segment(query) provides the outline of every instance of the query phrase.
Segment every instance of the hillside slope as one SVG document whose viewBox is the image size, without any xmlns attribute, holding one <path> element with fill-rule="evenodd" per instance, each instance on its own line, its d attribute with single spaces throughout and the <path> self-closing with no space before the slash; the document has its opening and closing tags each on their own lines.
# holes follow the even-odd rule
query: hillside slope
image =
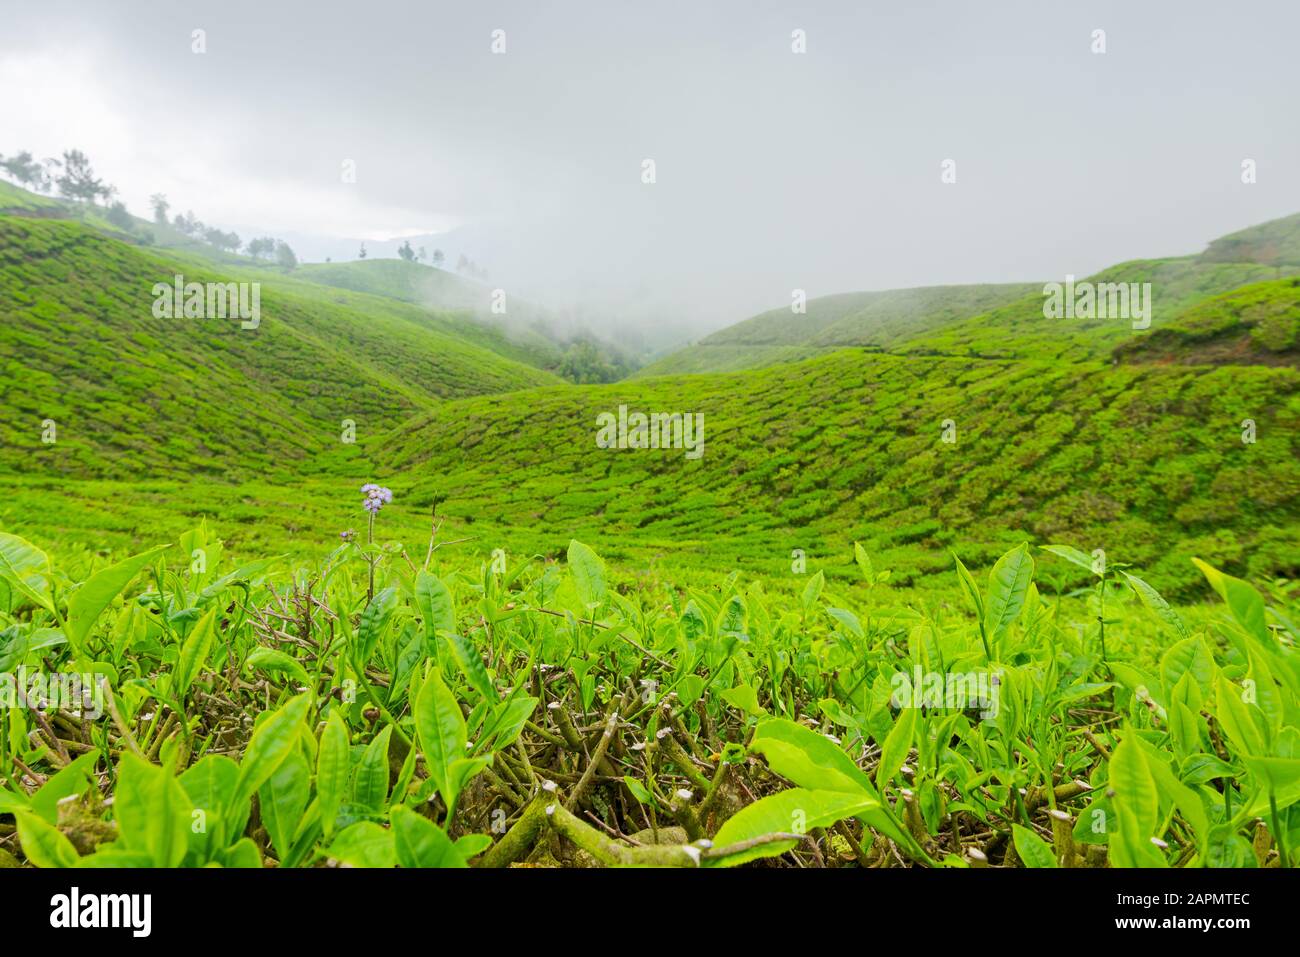
<svg viewBox="0 0 1300 957">
<path fill-rule="evenodd" d="M 543 312 L 534 306 L 516 299 L 506 299 L 506 315 L 494 315 L 491 311 L 491 288 L 448 271 L 400 259 L 368 259 L 351 262 L 302 264 L 294 272 L 294 278 L 350 291 L 394 299 L 437 312 L 430 313 L 444 328 L 503 355 L 540 368 L 551 368 L 559 361 L 561 350 L 557 342 L 532 325 L 542 320 Z"/>
<path fill-rule="evenodd" d="M 1130 339 L 1117 346 L 1114 355 L 1120 361 L 1155 362 L 1176 362 L 1186 364 L 1243 364 L 1300 365 L 1300 276 L 1248 285 L 1219 296 L 1197 302 L 1148 335 Z"/>
<path fill-rule="evenodd" d="M 1214 240 L 1200 255 L 1129 261 L 1077 280 L 1094 283 L 1150 283 L 1151 310 L 1149 329 L 1133 329 L 1132 317 L 1054 318 L 1044 314 L 1044 284 L 939 287 L 823 297 L 809 302 L 807 315 L 793 315 L 788 307 L 765 313 L 722 330 L 643 369 L 639 376 L 737 370 L 799 360 L 846 346 L 861 346 L 880 351 L 933 355 L 963 355 L 992 358 L 1099 360 L 1172 322 L 1197 303 L 1248 285 L 1300 274 L 1300 218 L 1299 214 L 1267 222 Z"/>
<path fill-rule="evenodd" d="M 1213 240 L 1199 258 L 1208 262 L 1248 262 L 1279 267 L 1294 271 L 1300 268 L 1300 213 L 1259 224 Z"/>
<path fill-rule="evenodd" d="M 214 272 L 211 264 L 195 256 L 164 255 L 106 237 L 87 225 L 67 220 L 0 216 L 0 339 L 4 373 L 0 381 L 0 406 L 5 409 L 0 469 L 38 469 L 54 475 L 141 478 L 171 474 L 205 474 L 234 478 L 283 470 L 341 439 L 344 418 L 355 421 L 358 434 L 384 432 L 440 399 L 525 388 L 558 381 L 553 376 L 497 354 L 425 321 L 392 310 L 421 311 L 382 300 L 335 303 L 332 292 L 261 269 Z M 261 281 L 261 326 L 244 330 L 237 319 L 155 318 L 153 288 L 179 274 L 194 282 Z M 56 423 L 55 443 L 42 442 L 46 419 Z"/>
<path fill-rule="evenodd" d="M 28 191 L 0 179 L 0 213 L 13 214 L 35 214 L 59 217 L 66 215 L 66 204 L 56 199 Z"/>
<path fill-rule="evenodd" d="M 845 350 L 791 366 L 728 375 L 669 377 L 582 389 L 553 389 L 465 400 L 445 405 L 362 447 L 329 452 L 320 464 L 328 474 L 383 476 L 417 512 L 433 504 L 457 521 L 528 530 L 537 549 L 556 554 L 571 535 L 602 544 L 612 555 L 699 549 L 778 575 L 795 548 L 842 554 L 846 543 L 858 538 L 907 575 L 948 570 L 947 545 L 986 547 L 988 558 L 1021 538 L 1103 547 L 1118 560 L 1138 562 L 1171 588 L 1193 583 L 1192 554 L 1257 575 L 1300 570 L 1296 539 L 1300 510 L 1300 372 L 1293 368 L 1075 364 L 893 356 Z M 681 450 L 597 448 L 597 414 L 632 410 L 704 413 L 705 452 L 692 461 Z M 1257 442 L 1243 444 L 1241 422 L 1249 417 L 1257 422 Z M 942 441 L 946 421 L 955 428 L 955 443 Z"/>
<path fill-rule="evenodd" d="M 805 314 L 793 314 L 789 306 L 770 311 L 721 330 L 638 371 L 637 377 L 758 368 L 781 362 L 795 361 L 852 345 L 885 350 L 916 335 L 1021 299 L 1041 287 L 1031 284 L 946 286 L 840 294 L 808 300 Z"/>
<path fill-rule="evenodd" d="M 562 352 L 556 341 L 534 325 L 545 315 L 537 306 L 516 300 L 510 302 L 509 318 L 490 313 L 490 288 L 451 272 L 399 259 L 371 259 L 339 263 L 301 263 L 290 274 L 265 261 L 215 247 L 169 225 L 129 215 L 126 229 L 107 220 L 105 208 L 31 192 L 0 180 L 0 214 L 68 220 L 90 228 L 110 238 L 158 252 L 182 262 L 205 268 L 218 267 L 226 275 L 244 278 L 246 269 L 256 273 L 248 278 L 283 285 L 302 283 L 331 287 L 365 295 L 359 300 L 337 294 L 332 301 L 366 312 L 381 311 L 454 336 L 524 364 L 547 370 L 557 367 Z M 309 297 L 321 294 L 317 291 L 299 286 L 298 293 Z"/>
<path fill-rule="evenodd" d="M 186 234 L 172 226 L 126 214 L 126 220 L 121 226 L 107 219 L 108 210 L 100 205 L 83 203 L 28 191 L 11 183 L 0 181 L 0 214 L 69 220 L 91 228 L 108 237 L 134 245 L 152 247 L 174 254 L 194 257 L 224 266 L 255 265 L 256 261 L 246 256 L 217 248 L 198 238 Z"/>
<path fill-rule="evenodd" d="M 1121 344 L 1156 333 L 1197 302 L 1253 283 L 1274 279 L 1286 274 L 1282 268 L 1252 263 L 1210 262 L 1194 257 L 1157 260 L 1139 260 L 1120 264 L 1078 281 L 1095 284 L 1150 284 L 1149 329 L 1134 329 L 1132 317 L 1055 318 L 1045 315 L 1042 289 L 1009 305 L 906 339 L 897 351 L 933 355 L 965 355 L 995 358 L 1059 359 L 1065 361 L 1100 360 Z"/>
<path fill-rule="evenodd" d="M 470 310 L 486 310 L 489 306 L 490 289 L 479 283 L 467 280 L 449 271 L 399 259 L 367 259 L 348 262 L 302 264 L 297 271 L 300 278 L 330 286 L 422 304 L 437 303 L 446 307 Z"/>
</svg>

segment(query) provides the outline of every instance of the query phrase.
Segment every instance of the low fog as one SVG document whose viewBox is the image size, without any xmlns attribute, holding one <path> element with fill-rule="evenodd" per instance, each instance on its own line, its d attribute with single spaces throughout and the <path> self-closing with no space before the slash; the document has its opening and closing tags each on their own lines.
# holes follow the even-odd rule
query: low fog
<svg viewBox="0 0 1300 957">
<path fill-rule="evenodd" d="M 0 46 L 0 153 L 84 150 L 132 211 L 146 217 L 153 192 L 223 229 L 287 237 L 304 260 L 352 259 L 363 240 L 374 255 L 391 255 L 403 239 L 473 260 L 493 285 L 613 336 L 636 331 L 664 346 L 789 302 L 792 288 L 819 294 L 920 285 L 1060 279 L 1128 258 L 1196 252 L 1217 235 L 1300 210 L 1300 132 L 1295 121 L 1300 10 L 1294 3 L 1000 3 L 993 12 L 968 3 L 519 2 L 515 3 L 175 2 L 108 3 L 5 4 Z M 1258 183 L 1241 183 L 1241 162 L 1257 162 Z M 955 160 L 956 183 L 940 181 L 946 159 Z M 792 52 L 792 31 L 803 31 L 807 52 Z M 1094 52 L 1094 30 L 1105 30 L 1105 53 Z M 644 161 L 653 160 L 655 183 L 644 183 Z"/>
</svg>

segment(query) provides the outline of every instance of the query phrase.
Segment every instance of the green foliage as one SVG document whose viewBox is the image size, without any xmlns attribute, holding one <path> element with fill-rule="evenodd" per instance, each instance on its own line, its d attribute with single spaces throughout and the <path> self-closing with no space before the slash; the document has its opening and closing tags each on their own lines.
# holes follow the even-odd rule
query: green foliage
<svg viewBox="0 0 1300 957">
<path fill-rule="evenodd" d="M 567 344 L 562 355 L 550 368 L 565 379 L 578 384 L 606 383 L 625 378 L 632 370 L 628 360 L 611 347 L 592 338 L 580 337 Z"/>
<path fill-rule="evenodd" d="M 15 698 L 0 714 L 0 840 L 33 866 L 502 866 L 558 854 L 564 864 L 927 866 L 995 861 L 1026 866 L 1289 866 L 1300 831 L 1300 669 L 1295 591 L 1300 399 L 1288 222 L 1222 241 L 1201 257 L 1123 263 L 1097 279 L 1157 283 L 1155 323 L 1141 336 L 1124 323 L 1045 321 L 1035 287 L 954 287 L 815 299 L 802 325 L 782 310 L 722 332 L 682 362 L 747 371 L 572 387 L 544 370 L 560 355 L 547 335 L 479 322 L 478 285 L 402 259 L 274 270 L 217 250 L 145 249 L 92 210 L 73 223 L 67 204 L 0 187 L 0 260 L 6 494 L 0 516 L 0 678 L 32 670 L 84 677 L 94 702 L 61 700 L 40 716 Z M 263 282 L 261 326 L 153 317 L 150 289 L 183 271 L 189 281 Z M 596 416 L 619 407 L 704 414 L 706 454 L 596 448 Z M 395 499 L 356 536 L 358 482 L 379 477 Z M 614 375 L 582 348 L 567 373 L 580 381 Z"/>
<path fill-rule="evenodd" d="M 943 327 L 965 317 L 974 316 L 1030 295 L 1037 288 L 1029 284 L 1001 285 L 947 286 L 834 295 L 808 300 L 804 314 L 792 315 L 790 306 L 770 311 L 707 336 L 697 343 L 653 363 L 636 373 L 639 377 L 709 372 L 729 372 L 797 361 L 850 346 L 885 352 L 922 334 Z"/>
<path fill-rule="evenodd" d="M 952 573 L 943 550 L 959 542 L 987 562 L 1017 542 L 1076 541 L 1126 555 L 1158 590 L 1184 598 L 1203 587 L 1187 559 L 1196 553 L 1238 573 L 1261 577 L 1295 573 L 1295 507 L 1300 496 L 1300 373 L 1289 367 L 1122 366 L 879 356 L 843 352 L 791 366 L 727 376 L 637 380 L 636 384 L 539 390 L 526 396 L 486 396 L 445 405 L 361 446 L 400 494 L 401 508 L 426 513 L 431 504 L 489 549 L 507 537 L 526 552 L 559 557 L 572 536 L 598 547 L 612 561 L 644 564 L 652 554 L 685 564 L 698 552 L 702 567 L 734 567 L 790 583 L 790 547 L 799 546 L 811 556 L 837 554 L 856 539 L 905 586 Z M 622 404 L 634 409 L 701 411 L 705 418 L 705 455 L 692 462 L 676 450 L 595 449 L 596 416 Z M 859 578 L 845 562 L 824 569 L 829 581 Z M 1242 442 L 1243 408 L 1256 423 L 1256 442 Z M 956 443 L 943 442 L 943 422 L 957 421 Z M 341 471 L 351 453 L 339 452 L 324 468 Z"/>
<path fill-rule="evenodd" d="M 1214 240 L 1201 256 L 1202 260 L 1213 262 L 1251 262 L 1284 267 L 1300 267 L 1300 213 L 1266 222 Z"/>
<path fill-rule="evenodd" d="M 791 588 L 789 548 L 824 558 L 856 539 L 906 587 L 948 589 L 954 573 L 943 553 L 954 544 L 986 563 L 1017 542 L 1074 541 L 1126 555 L 1163 594 L 1186 600 L 1203 587 L 1187 560 L 1195 553 L 1235 574 L 1259 578 L 1296 574 L 1295 518 L 1300 489 L 1300 397 L 1291 352 L 1293 279 L 1248 283 L 1277 265 L 1196 258 L 1124 264 L 1102 277 L 1158 282 L 1154 327 L 1141 333 L 1123 323 L 1078 329 L 1042 319 L 1041 292 L 1021 287 L 958 287 L 813 301 L 807 331 L 862 325 L 865 347 L 734 375 L 641 379 L 616 385 L 565 387 L 537 367 L 555 359 L 538 340 L 475 319 L 464 297 L 483 297 L 478 284 L 414 263 L 391 259 L 300 267 L 291 276 L 238 261 L 220 268 L 185 251 L 152 252 L 111 239 L 77 221 L 0 216 L 0 270 L 5 416 L 0 461 L 10 492 L 0 504 L 0 526 L 48 548 L 135 553 L 207 514 L 229 529 L 229 544 L 249 559 L 275 552 L 321 558 L 350 520 L 340 490 L 381 471 L 400 496 L 388 514 L 389 541 L 418 549 L 434 507 L 478 555 L 510 540 L 523 553 L 559 558 L 574 535 L 594 545 L 621 571 L 655 566 L 670 575 L 733 567 Z M 149 289 L 179 272 L 191 280 L 261 281 L 263 321 L 255 331 L 230 321 L 154 319 Z M 706 450 L 698 461 L 668 451 L 594 449 L 595 416 L 620 407 L 703 413 Z M 1221 368 L 1164 361 L 1171 329 L 1226 309 L 1239 316 L 1254 351 L 1206 355 Z M 1150 362 L 1107 362 L 1116 343 L 1154 343 Z M 806 328 L 773 315 L 752 327 L 761 342 Z M 830 584 L 854 578 L 846 563 L 822 569 Z M 1256 441 L 1242 442 L 1244 419 L 1252 421 Z M 453 312 L 430 312 L 426 292 Z M 951 419 L 956 441 L 940 438 Z M 974 349 L 973 335 L 997 341 Z"/>
<path fill-rule="evenodd" d="M 1300 278 L 1293 277 L 1251 284 L 1193 304 L 1149 335 L 1128 340 L 1116 346 L 1115 357 L 1122 361 L 1155 362 L 1176 362 L 1188 364 L 1295 364 L 1300 351 Z"/>
<path fill-rule="evenodd" d="M 881 605 L 882 576 L 859 544 L 852 560 L 874 582 L 871 608 L 856 608 L 818 574 L 796 595 L 772 598 L 732 577 L 691 586 L 689 599 L 613 575 L 590 547 L 572 541 L 567 572 L 539 566 L 500 576 L 439 565 L 425 571 L 381 558 L 375 597 L 367 600 L 368 548 L 347 545 L 304 579 L 302 570 L 169 567 L 164 549 L 145 553 L 157 565 L 146 583 L 116 565 L 78 585 L 21 539 L 7 540 L 8 581 L 36 582 L 0 612 L 0 635 L 24 637 L 73 619 L 71 606 L 85 607 L 79 641 L 17 651 L 17 664 L 73 670 L 95 661 L 114 702 L 96 716 L 63 706 L 57 725 L 90 749 L 70 761 L 53 726 L 31 727 L 23 707 L 7 710 L 0 736 L 0 815 L 12 818 L 21 857 L 34 866 L 310 866 L 330 861 L 360 867 L 461 867 L 517 861 L 552 827 L 574 847 L 574 860 L 721 867 L 819 854 L 823 863 L 962 864 L 951 843 L 1027 867 L 1248 865 L 1291 861 L 1300 800 L 1300 688 L 1295 599 L 1197 563 L 1228 614 L 1176 610 L 1137 574 L 1107 586 L 1104 623 L 1095 606 L 1103 592 L 1041 594 L 1034 560 L 1023 543 L 993 561 L 985 589 L 968 570 L 962 578 L 973 614 Z M 688 843 L 622 846 L 571 813 L 579 804 L 613 833 L 631 833 L 640 814 L 679 820 Z M 932 696 L 931 687 L 983 673 L 997 678 L 972 697 Z M 289 601 L 304 612 L 289 643 L 271 613 Z M 183 537 L 221 556 L 220 543 L 202 526 Z M 1085 566 L 1091 556 L 1065 544 L 1043 552 Z M 624 774 L 594 773 L 616 747 Z M 701 774 L 696 755 L 713 752 L 719 770 Z M 239 662 L 261 677 L 256 685 L 240 680 Z"/>
<path fill-rule="evenodd" d="M 465 336 L 465 324 L 399 303 L 351 295 L 342 302 L 326 288 L 263 270 L 232 267 L 215 274 L 209 261 L 154 254 L 108 238 L 77 222 L 0 216 L 0 318 L 4 341 L 0 401 L 6 411 L 0 466 L 75 477 L 138 477 L 141 473 L 230 477 L 292 466 L 339 444 L 346 418 L 362 433 L 385 431 L 443 398 L 555 382 L 551 375 L 502 356 Z M 238 319 L 158 318 L 153 313 L 155 284 L 172 285 L 178 273 L 188 282 L 260 282 L 261 321 L 256 329 L 243 329 Z M 42 442 L 42 421 L 57 423 L 57 442 Z"/>
</svg>

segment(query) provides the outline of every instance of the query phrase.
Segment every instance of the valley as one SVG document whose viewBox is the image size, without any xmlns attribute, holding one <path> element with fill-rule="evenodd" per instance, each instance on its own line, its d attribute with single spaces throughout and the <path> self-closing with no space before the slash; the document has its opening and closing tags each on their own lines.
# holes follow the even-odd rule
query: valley
<svg viewBox="0 0 1300 957">
<path fill-rule="evenodd" d="M 537 313 L 495 323 L 468 281 L 404 259 L 281 266 L 144 240 L 47 198 L 6 186 L 0 197 L 0 472 L 0 665 L 23 675 L 50 662 L 102 696 L 91 711 L 55 701 L 57 727 L 11 707 L 0 725 L 2 866 L 439 867 L 577 866 L 1000 867 L 1290 866 L 1300 822 L 1295 750 L 1300 691 L 1294 582 L 1300 571 L 1300 262 L 1300 216 L 1216 239 L 1202 255 L 1121 263 L 1076 284 L 953 286 L 829 296 L 746 320 L 615 378 L 589 342 L 582 370 Z M 114 811 L 103 805 L 98 765 L 115 767 Z M 1263 688 L 1258 703 L 1234 703 L 1238 678 Z M 218 824 L 189 834 L 191 803 Z M 226 292 L 227 310 L 209 309 L 210 290 Z"/>
</svg>

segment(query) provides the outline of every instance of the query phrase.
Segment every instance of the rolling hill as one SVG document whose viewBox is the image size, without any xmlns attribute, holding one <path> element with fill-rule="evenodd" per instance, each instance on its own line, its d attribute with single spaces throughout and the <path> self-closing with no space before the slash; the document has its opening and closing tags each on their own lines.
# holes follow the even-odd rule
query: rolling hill
<svg viewBox="0 0 1300 957">
<path fill-rule="evenodd" d="M 741 371 L 664 376 L 661 368 L 613 385 L 574 387 L 535 367 L 537 351 L 469 315 L 416 306 L 433 269 L 391 260 L 281 271 L 123 242 L 84 222 L 41 212 L 39 202 L 17 215 L 0 215 L 0 269 L 5 413 L 0 469 L 13 476 L 0 524 L 40 538 L 52 529 L 112 548 L 207 515 L 256 547 L 326 548 L 355 517 L 355 490 L 362 481 L 382 481 L 398 492 L 384 522 L 401 541 L 416 549 L 435 506 L 476 555 L 506 539 L 543 555 L 559 555 L 573 536 L 598 546 L 609 559 L 647 570 L 659 563 L 737 567 L 780 578 L 794 549 L 830 557 L 860 539 L 907 585 L 951 572 L 945 548 L 959 544 L 973 562 L 995 557 L 1016 541 L 1067 541 L 1139 564 L 1170 593 L 1196 585 L 1190 554 L 1251 577 L 1300 573 L 1300 372 L 1296 371 L 1300 285 L 1286 274 L 1286 229 L 1269 223 L 1195 257 L 1123 263 L 1097 278 L 1154 282 L 1156 322 L 1142 334 L 1121 323 L 1045 321 L 1040 287 L 967 286 L 836 296 L 810 302 L 806 325 L 793 327 L 784 311 L 756 317 L 677 357 L 706 368 L 715 355 Z M 246 331 L 234 320 L 165 320 L 152 315 L 152 287 L 179 272 L 192 281 L 261 281 L 263 323 Z M 705 452 L 691 460 L 679 449 L 615 450 L 596 447 L 597 416 L 620 408 L 704 415 Z M 344 418 L 356 422 L 356 443 L 340 440 Z M 101 502 L 121 500 L 111 519 L 96 514 Z M 57 442 L 41 442 L 46 419 L 57 427 Z M 1253 422 L 1254 442 L 1243 442 L 1244 420 Z"/>
<path fill-rule="evenodd" d="M 1300 268 L 1300 213 L 1265 222 L 1219 238 L 1211 242 L 1199 258 L 1208 262 L 1248 262 L 1285 268 L 1293 271 Z"/>
<path fill-rule="evenodd" d="M 1040 287 L 1034 294 L 982 315 L 973 316 L 900 342 L 897 351 L 916 354 L 977 356 L 987 358 L 1026 358 L 1068 361 L 1095 360 L 1107 357 L 1114 348 L 1158 332 L 1196 302 L 1254 283 L 1274 279 L 1287 274 L 1283 268 L 1253 263 L 1212 262 L 1193 257 L 1158 260 L 1140 260 L 1121 264 L 1080 280 L 1095 284 L 1151 283 L 1151 312 L 1149 329 L 1135 331 L 1129 318 L 1050 318 L 1044 315 L 1044 296 Z"/>
<path fill-rule="evenodd" d="M 353 420 L 359 433 L 385 431 L 441 399 L 555 383 L 557 378 L 465 338 L 463 325 L 397 302 L 336 291 L 267 270 L 231 267 L 218 273 L 206 258 L 147 250 L 112 238 L 73 220 L 0 216 L 0 307 L 4 350 L 0 403 L 4 408 L 4 465 L 77 477 L 144 477 L 184 473 L 229 478 L 280 472 L 341 438 L 344 419 Z M 249 331 L 233 319 L 157 318 L 153 313 L 155 283 L 170 284 L 177 273 L 194 282 L 261 281 L 261 325 Z M 55 422 L 56 442 L 42 442 L 44 420 Z"/>
<path fill-rule="evenodd" d="M 808 300 L 805 314 L 793 315 L 790 307 L 773 310 L 718 331 L 699 342 L 648 365 L 637 373 L 638 377 L 700 372 L 735 371 L 802 359 L 847 347 L 864 347 L 885 351 L 915 336 L 1023 298 L 1042 287 L 1031 284 L 946 286 L 840 294 Z"/>
<path fill-rule="evenodd" d="M 38 215 L 49 215 L 59 217 L 67 215 L 66 204 L 53 198 L 28 191 L 0 179 L 0 213 Z"/>
<path fill-rule="evenodd" d="M 492 289 L 482 283 L 462 277 L 450 271 L 400 259 L 368 259 L 350 262 L 301 264 L 294 272 L 294 278 L 362 293 L 394 299 L 436 311 L 440 322 L 453 325 L 456 332 L 502 354 L 540 368 L 552 368 L 558 363 L 562 351 L 556 339 L 547 333 L 545 312 L 533 304 L 513 298 L 506 299 L 506 315 L 496 315 L 491 312 Z"/>
<path fill-rule="evenodd" d="M 505 357 L 544 370 L 566 372 L 565 353 L 577 339 L 590 341 L 598 350 L 620 358 L 622 350 L 584 328 L 561 323 L 544 308 L 517 296 L 506 296 L 503 313 L 494 310 L 493 287 L 451 271 L 397 258 L 299 264 L 289 273 L 267 261 L 217 247 L 165 223 L 142 219 L 121 211 L 117 221 L 111 221 L 105 208 L 34 193 L 0 180 L 0 214 L 59 219 L 75 222 L 121 242 L 218 268 L 225 275 L 285 286 L 305 282 L 363 295 L 359 298 L 337 295 L 333 301 L 367 312 L 382 311 L 473 343 Z M 303 291 L 309 298 L 319 293 Z"/>
<path fill-rule="evenodd" d="M 1095 283 L 1151 283 L 1150 329 L 1134 330 L 1128 320 L 1109 318 L 1050 318 L 1044 315 L 1044 284 L 933 287 L 872 293 L 852 293 L 810 300 L 806 315 L 792 315 L 789 306 L 756 316 L 711 335 L 640 370 L 638 376 L 731 371 L 800 360 L 851 345 L 895 353 L 1068 360 L 1099 359 L 1178 320 L 1184 312 L 1201 301 L 1245 286 L 1300 273 L 1300 218 L 1300 213 L 1252 227 L 1215 240 L 1199 255 L 1125 262 L 1079 280 Z"/>
<path fill-rule="evenodd" d="M 298 277 L 322 284 L 419 304 L 436 303 L 469 311 L 488 309 L 491 290 L 479 283 L 468 280 L 448 271 L 400 259 L 367 259 L 347 262 L 302 264 L 296 271 Z"/>
<path fill-rule="evenodd" d="M 779 577 L 794 550 L 839 555 L 857 538 L 910 581 L 951 570 L 945 548 L 960 541 L 966 552 L 993 558 L 1016 540 L 1068 541 L 1140 564 L 1167 588 L 1194 585 L 1191 553 L 1260 575 L 1300 571 L 1300 552 L 1294 545 L 1300 506 L 1300 373 L 1295 368 L 1085 364 L 890 355 L 845 349 L 794 365 L 732 374 L 656 378 L 583 389 L 551 389 L 462 400 L 441 406 L 364 445 L 331 451 L 318 463 L 326 474 L 382 475 L 417 514 L 433 505 L 464 527 L 513 528 L 543 554 L 557 554 L 570 536 L 598 543 L 615 558 L 696 553 Z M 698 412 L 704 415 L 705 452 L 697 461 L 678 450 L 599 449 L 595 444 L 597 415 L 620 407 L 647 412 Z M 1242 443 L 1242 419 L 1257 422 L 1257 442 Z M 942 440 L 946 423 L 956 429 L 952 444 Z"/>
<path fill-rule="evenodd" d="M 1300 365 L 1300 276 L 1248 285 L 1224 294 L 1194 303 L 1149 335 L 1130 339 L 1116 347 L 1114 355 L 1120 361 L 1173 362 L 1187 364 L 1245 364 Z"/>
<path fill-rule="evenodd" d="M 11 183 L 0 181 L 0 214 L 42 217 L 75 221 L 111 238 L 134 245 L 146 246 L 194 257 L 225 266 L 255 265 L 256 261 L 248 257 L 217 248 L 168 224 L 162 224 L 127 214 L 121 224 L 109 221 L 105 208 L 27 191 Z"/>
</svg>

